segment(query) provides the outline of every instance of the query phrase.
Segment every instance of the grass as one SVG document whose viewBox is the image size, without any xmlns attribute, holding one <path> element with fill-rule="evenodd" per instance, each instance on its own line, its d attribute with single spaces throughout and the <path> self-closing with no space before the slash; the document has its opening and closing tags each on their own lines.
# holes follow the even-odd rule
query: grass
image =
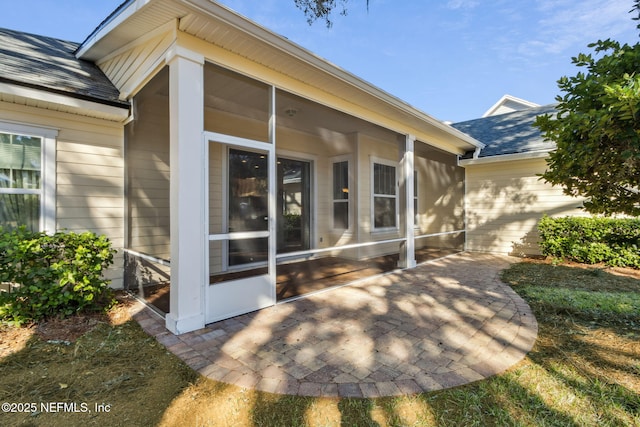
<svg viewBox="0 0 640 427">
<path fill-rule="evenodd" d="M 530 303 L 539 324 L 539 338 L 527 358 L 503 374 L 468 385 L 447 390 L 410 396 L 375 399 L 338 399 L 273 395 L 215 382 L 200 377 L 146 334 L 131 320 L 116 324 L 102 322 L 71 344 L 51 342 L 32 336 L 22 349 L 0 359 L 0 402 L 86 402 L 92 413 L 0 413 L 0 425 L 51 426 L 351 426 L 640 426 L 640 280 L 612 274 L 606 271 L 528 262 L 516 264 L 502 273 L 502 278 Z M 108 404 L 109 412 L 95 412 L 95 403 Z M 0 341 L 9 331 L 0 332 Z"/>
</svg>

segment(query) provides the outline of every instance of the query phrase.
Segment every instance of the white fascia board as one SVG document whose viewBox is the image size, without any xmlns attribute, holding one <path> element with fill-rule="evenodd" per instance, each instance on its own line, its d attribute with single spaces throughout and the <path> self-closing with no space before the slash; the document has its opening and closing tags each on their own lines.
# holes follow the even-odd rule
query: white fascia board
<svg viewBox="0 0 640 427">
<path fill-rule="evenodd" d="M 471 159 L 462 159 L 458 161 L 459 166 L 463 167 L 475 165 L 487 164 L 522 160 L 541 159 L 546 158 L 552 150 L 542 151 L 510 154 L 491 156 Z"/>
<path fill-rule="evenodd" d="M 129 0 L 129 4 L 125 4 L 120 12 L 113 16 L 101 27 L 94 31 L 87 40 L 84 41 L 76 53 L 76 58 L 82 58 L 93 46 L 96 43 L 118 26 L 134 14 L 139 9 L 152 0 Z"/>
<path fill-rule="evenodd" d="M 94 115 L 106 117 L 110 120 L 121 121 L 125 120 L 129 115 L 129 109 L 127 108 L 107 105 L 92 101 L 85 100 L 41 90 L 0 82 L 0 93 L 5 93 L 15 96 L 22 97 L 82 111 L 91 111 Z"/>
<path fill-rule="evenodd" d="M 477 148 L 484 148 L 485 144 L 419 110 L 396 97 L 317 55 L 297 44 L 248 19 L 225 6 L 208 0 L 179 0 L 183 3 L 205 14 L 211 15 L 222 20 L 241 31 L 259 39 L 272 46 L 338 79 L 391 105 L 400 110 L 445 132 Z"/>
<path fill-rule="evenodd" d="M 490 116 L 501 106 L 507 101 L 510 101 L 518 103 L 526 107 L 532 108 L 536 107 L 540 107 L 540 105 L 508 94 L 505 94 L 492 106 L 481 116 L 482 118 Z"/>
</svg>

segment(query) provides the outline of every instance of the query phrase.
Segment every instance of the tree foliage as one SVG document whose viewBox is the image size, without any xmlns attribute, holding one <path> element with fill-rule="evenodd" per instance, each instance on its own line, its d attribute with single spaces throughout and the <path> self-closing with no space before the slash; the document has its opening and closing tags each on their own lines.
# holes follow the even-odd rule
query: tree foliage
<svg viewBox="0 0 640 427">
<path fill-rule="evenodd" d="M 586 197 L 585 208 L 588 212 L 609 215 L 619 213 L 640 216 L 640 43 L 629 45 L 606 39 L 587 45 L 594 50 L 589 54 L 580 54 L 572 59 L 572 63 L 586 70 L 573 77 L 562 77 L 557 83 L 564 95 L 557 97 L 557 116 L 547 115 L 538 117 L 535 124 L 542 132 L 544 138 L 555 142 L 558 148 L 547 158 L 548 170 L 541 176 L 546 182 L 562 186 L 566 194 Z M 632 11 L 639 14 L 634 20 L 640 19 L 640 0 L 636 0 Z"/>
<path fill-rule="evenodd" d="M 324 20 L 328 29 L 332 26 L 332 13 L 337 12 L 343 16 L 347 14 L 347 4 L 349 0 L 294 0 L 295 5 L 304 12 L 306 18 L 309 25 L 313 24 L 316 20 L 320 19 Z M 368 9 L 369 0 L 367 0 L 367 7 Z"/>
</svg>

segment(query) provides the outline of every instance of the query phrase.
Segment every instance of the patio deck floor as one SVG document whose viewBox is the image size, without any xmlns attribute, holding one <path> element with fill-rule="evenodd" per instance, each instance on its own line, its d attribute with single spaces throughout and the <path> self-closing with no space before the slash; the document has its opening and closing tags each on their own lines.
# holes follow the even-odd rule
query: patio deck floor
<svg viewBox="0 0 640 427">
<path fill-rule="evenodd" d="M 412 270 L 399 271 L 262 310 L 211 324 L 200 330 L 176 336 L 165 330 L 163 318 L 140 304 L 134 317 L 146 331 L 202 375 L 214 380 L 273 393 L 311 396 L 372 398 L 432 391 L 456 386 L 483 379 L 506 370 L 521 360 L 532 347 L 537 336 L 537 323 L 528 305 L 508 286 L 500 281 L 499 272 L 513 262 L 513 258 L 483 254 L 461 253 L 423 264 Z"/>
</svg>

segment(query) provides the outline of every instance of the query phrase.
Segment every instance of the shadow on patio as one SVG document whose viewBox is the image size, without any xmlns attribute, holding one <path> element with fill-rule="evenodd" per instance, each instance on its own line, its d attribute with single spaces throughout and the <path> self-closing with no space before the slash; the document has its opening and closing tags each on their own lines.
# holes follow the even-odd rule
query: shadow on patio
<svg viewBox="0 0 640 427">
<path fill-rule="evenodd" d="M 417 393 L 452 387 L 479 380 L 503 371 L 522 359 L 532 347 L 537 335 L 537 323 L 528 305 L 498 278 L 499 271 L 508 266 L 512 259 L 498 256 L 463 253 L 424 264 L 414 269 L 397 272 L 273 307 L 212 324 L 200 330 L 177 336 L 167 331 L 161 318 L 149 310 L 141 310 L 135 317 L 143 328 L 194 369 L 214 380 L 273 393 L 312 396 L 375 397 Z"/>
</svg>

